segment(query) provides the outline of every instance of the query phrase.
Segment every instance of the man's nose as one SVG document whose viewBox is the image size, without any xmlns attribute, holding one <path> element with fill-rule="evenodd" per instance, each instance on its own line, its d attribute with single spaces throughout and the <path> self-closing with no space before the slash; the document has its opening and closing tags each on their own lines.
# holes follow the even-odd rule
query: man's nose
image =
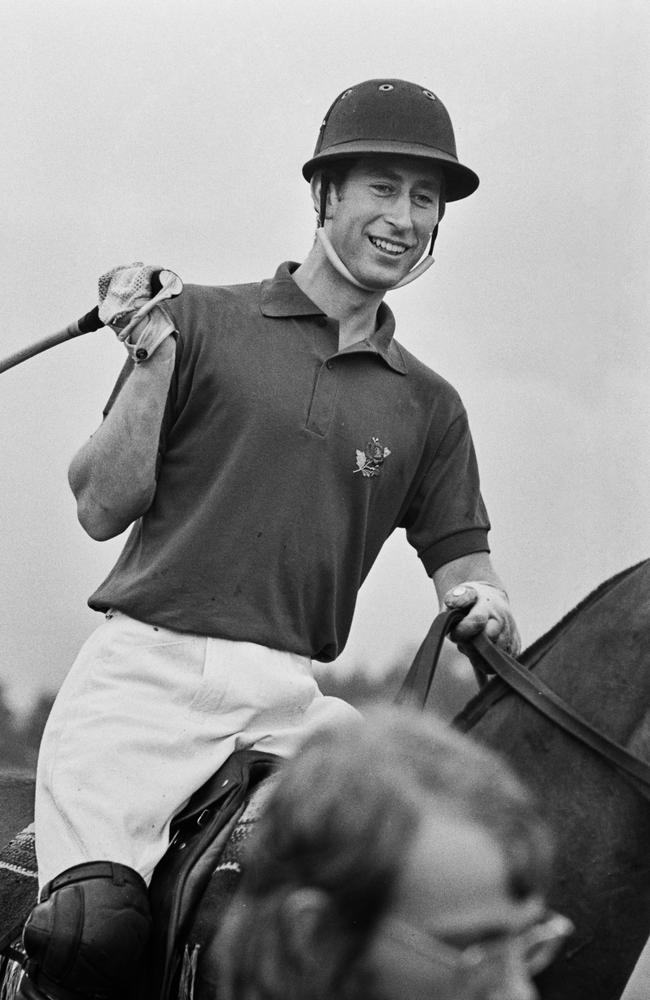
<svg viewBox="0 0 650 1000">
<path fill-rule="evenodd" d="M 411 198 L 406 194 L 397 197 L 393 200 L 388 211 L 385 214 L 386 219 L 398 228 L 403 229 L 410 229 L 412 226 L 412 205 Z"/>
</svg>

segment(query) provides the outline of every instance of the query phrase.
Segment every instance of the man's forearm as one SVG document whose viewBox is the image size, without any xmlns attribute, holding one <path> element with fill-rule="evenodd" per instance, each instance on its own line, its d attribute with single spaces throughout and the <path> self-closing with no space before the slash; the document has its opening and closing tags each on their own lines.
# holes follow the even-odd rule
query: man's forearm
<svg viewBox="0 0 650 1000">
<path fill-rule="evenodd" d="M 169 337 L 146 364 L 136 366 L 121 390 L 110 412 L 98 429 L 74 456 L 69 469 L 69 482 L 76 499 L 79 521 L 91 537 L 101 540 L 116 536 L 148 509 L 155 491 L 157 459 L 161 426 L 174 365 L 175 342 Z"/>
</svg>

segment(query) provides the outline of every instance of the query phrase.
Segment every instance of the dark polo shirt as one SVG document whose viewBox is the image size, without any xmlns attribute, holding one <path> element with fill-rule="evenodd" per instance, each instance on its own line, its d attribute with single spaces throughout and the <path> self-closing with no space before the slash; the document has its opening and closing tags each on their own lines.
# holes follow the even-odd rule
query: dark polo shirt
<svg viewBox="0 0 650 1000">
<path fill-rule="evenodd" d="M 116 566 L 88 602 L 99 611 L 115 606 L 135 618 L 177 630 L 258 643 L 330 661 L 341 652 L 349 632 L 357 594 L 384 541 L 395 528 L 403 527 L 429 574 L 453 559 L 487 549 L 488 520 L 480 495 L 476 462 L 465 411 L 455 389 L 393 340 L 394 318 L 385 303 L 380 307 L 377 330 L 367 341 L 338 352 L 338 322 L 327 317 L 303 294 L 290 275 L 297 265 L 283 264 L 273 279 L 257 284 L 222 287 L 186 286 L 180 297 L 165 304 L 178 329 L 175 370 L 163 425 L 157 490 L 149 511 L 135 523 Z M 112 400 L 129 370 L 127 365 Z"/>
</svg>

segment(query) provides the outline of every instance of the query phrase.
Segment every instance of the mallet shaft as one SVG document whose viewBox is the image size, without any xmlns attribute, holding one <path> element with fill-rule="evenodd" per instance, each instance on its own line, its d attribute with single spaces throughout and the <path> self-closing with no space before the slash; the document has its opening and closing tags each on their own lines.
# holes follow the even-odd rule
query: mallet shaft
<svg viewBox="0 0 650 1000">
<path fill-rule="evenodd" d="M 104 325 L 98 315 L 98 307 L 95 308 L 63 329 L 23 348 L 0 361 L 0 373 L 5 371 L 38 354 L 70 339 L 100 328 Z"/>
</svg>

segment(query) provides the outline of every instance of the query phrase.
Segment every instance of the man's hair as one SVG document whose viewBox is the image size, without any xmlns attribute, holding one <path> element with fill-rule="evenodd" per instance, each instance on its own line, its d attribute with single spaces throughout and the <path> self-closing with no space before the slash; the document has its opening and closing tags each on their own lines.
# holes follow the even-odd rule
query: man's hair
<svg viewBox="0 0 650 1000">
<path fill-rule="evenodd" d="M 320 204 L 318 212 L 319 220 L 319 225 L 324 225 L 327 197 L 330 187 L 333 187 L 339 195 L 350 171 L 357 161 L 353 158 L 345 160 L 337 161 L 331 164 L 327 169 L 323 169 L 317 172 L 316 176 L 319 178 L 321 186 L 320 191 Z"/>
<path fill-rule="evenodd" d="M 349 996 L 346 984 L 386 910 L 424 811 L 432 806 L 441 814 L 476 824 L 492 835 L 504 852 L 512 895 L 520 899 L 544 888 L 550 862 L 550 838 L 529 794 L 497 754 L 452 731 L 436 719 L 405 709 L 386 708 L 368 713 L 364 720 L 319 732 L 304 745 L 297 758 L 285 765 L 260 821 L 247 863 L 240 895 L 227 920 L 218 960 L 225 962 L 225 995 L 232 1000 L 320 1000 Z M 283 905 L 292 892 L 300 888 L 318 889 L 329 901 L 329 917 L 319 937 L 324 949 L 330 945 L 321 983 L 313 976 L 308 986 L 302 981 L 283 918 Z"/>
<path fill-rule="evenodd" d="M 334 185 L 335 188 L 340 189 L 343 185 L 350 171 L 351 171 L 358 161 L 355 157 L 350 159 L 338 161 L 330 164 L 326 170 L 319 171 L 321 178 L 325 176 L 329 182 Z"/>
</svg>

